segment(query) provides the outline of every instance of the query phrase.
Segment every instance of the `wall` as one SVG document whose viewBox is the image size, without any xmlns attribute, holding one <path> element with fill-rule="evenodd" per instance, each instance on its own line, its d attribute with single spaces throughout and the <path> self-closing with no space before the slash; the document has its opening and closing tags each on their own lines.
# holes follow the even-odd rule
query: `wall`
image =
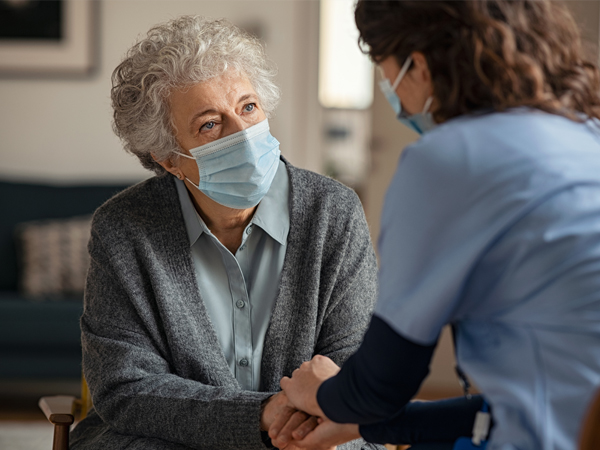
<svg viewBox="0 0 600 450">
<path fill-rule="evenodd" d="M 226 17 L 242 27 L 259 27 L 263 32 L 268 55 L 278 65 L 279 71 L 276 81 L 282 90 L 282 101 L 271 122 L 272 132 L 281 143 L 282 153 L 297 165 L 320 171 L 321 163 L 318 135 L 305 130 L 318 130 L 319 111 L 317 101 L 318 1 L 226 0 L 217 1 L 155 0 L 103 0 L 98 2 L 97 22 L 98 26 L 99 68 L 92 77 L 77 79 L 18 79 L 0 78 L 0 178 L 74 183 L 82 181 L 107 182 L 121 181 L 130 182 L 140 180 L 152 174 L 139 166 L 136 158 L 125 153 L 111 129 L 110 78 L 112 71 L 131 44 L 152 25 L 183 14 L 198 14 L 214 17 Z"/>
<path fill-rule="evenodd" d="M 599 49 L 600 25 L 600 2 L 591 0 L 571 0 L 564 2 L 570 10 L 581 31 L 582 42 L 586 52 L 586 56 L 592 60 L 598 61 Z"/>
</svg>

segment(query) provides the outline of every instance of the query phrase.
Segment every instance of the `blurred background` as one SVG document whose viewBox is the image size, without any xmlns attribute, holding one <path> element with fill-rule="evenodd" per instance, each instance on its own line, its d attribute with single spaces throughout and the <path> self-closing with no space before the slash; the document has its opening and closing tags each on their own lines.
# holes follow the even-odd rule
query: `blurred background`
<svg viewBox="0 0 600 450">
<path fill-rule="evenodd" d="M 225 17 L 260 38 L 279 70 L 276 81 L 282 91 L 281 103 L 270 121 L 272 134 L 280 141 L 282 154 L 294 165 L 332 176 L 356 190 L 363 202 L 374 243 L 378 236 L 383 196 L 403 148 L 418 137 L 395 120 L 392 110 L 377 88 L 378 74 L 357 45 L 358 33 L 353 22 L 353 0 L 41 0 L 0 0 L 0 421 L 40 420 L 34 401 L 41 394 L 78 392 L 80 375 L 77 318 L 81 311 L 81 289 L 76 278 L 85 264 L 86 217 L 105 199 L 124 187 L 151 176 L 133 156 L 126 154 L 111 128 L 110 76 L 128 48 L 154 24 L 185 14 Z M 453 348 L 446 330 L 436 354 L 431 374 L 419 395 L 428 398 L 462 394 L 454 374 Z M 578 21 L 590 59 L 598 60 L 600 1 L 566 1 Z M 51 247 L 62 256 L 31 254 L 38 247 Z M 11 433 L 0 425 L 0 448 L 22 448 L 2 445 Z M 61 273 L 49 273 L 59 265 Z"/>
</svg>

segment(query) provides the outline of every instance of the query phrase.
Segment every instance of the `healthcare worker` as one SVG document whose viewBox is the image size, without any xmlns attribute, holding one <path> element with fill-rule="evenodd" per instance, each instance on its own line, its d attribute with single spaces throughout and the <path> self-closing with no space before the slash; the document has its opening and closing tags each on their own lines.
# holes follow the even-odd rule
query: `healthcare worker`
<svg viewBox="0 0 600 450">
<path fill-rule="evenodd" d="M 362 41 L 386 78 L 381 85 L 399 120 L 423 135 L 405 150 L 385 198 L 380 245 L 379 301 L 361 348 L 340 369 L 327 358 L 317 357 L 280 382 L 292 406 L 323 418 L 312 434 L 300 427 L 291 436 L 299 447 L 328 447 L 362 435 L 369 442 L 403 443 L 406 406 L 427 374 L 430 360 L 444 324 L 453 325 L 459 366 L 479 388 L 494 417 L 490 433 L 484 410 L 472 436 L 446 447 L 514 450 L 575 450 L 585 411 L 600 383 L 600 102 L 600 78 L 597 66 L 584 58 L 576 24 L 562 4 L 541 0 L 417 1 L 360 1 L 356 8 L 356 21 Z M 292 428 L 279 421 L 269 430 L 276 443 L 286 443 Z M 440 426 L 432 418 L 430 428 Z"/>
</svg>

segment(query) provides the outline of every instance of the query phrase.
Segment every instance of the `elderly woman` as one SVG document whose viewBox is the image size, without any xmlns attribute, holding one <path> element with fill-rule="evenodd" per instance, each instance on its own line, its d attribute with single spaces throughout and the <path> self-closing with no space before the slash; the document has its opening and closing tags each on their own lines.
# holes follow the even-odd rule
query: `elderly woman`
<svg viewBox="0 0 600 450">
<path fill-rule="evenodd" d="M 279 392 L 279 380 L 317 353 L 342 363 L 356 350 L 370 317 L 376 295 L 376 263 L 361 205 L 355 193 L 331 179 L 290 166 L 280 155 L 279 142 L 270 134 L 267 118 L 277 103 L 278 91 L 260 43 L 226 21 L 184 16 L 151 29 L 146 37 L 133 46 L 113 74 L 114 129 L 129 151 L 157 175 L 113 197 L 95 213 L 89 249 L 92 261 L 87 283 L 82 327 L 84 372 L 93 398 L 94 411 L 76 427 L 71 437 L 72 449 L 263 449 L 270 444 L 266 431 L 278 413 L 289 416 L 294 423 L 314 426 L 316 419 L 287 408 L 287 398 Z M 350 448 L 368 447 L 364 441 L 353 441 Z"/>
</svg>

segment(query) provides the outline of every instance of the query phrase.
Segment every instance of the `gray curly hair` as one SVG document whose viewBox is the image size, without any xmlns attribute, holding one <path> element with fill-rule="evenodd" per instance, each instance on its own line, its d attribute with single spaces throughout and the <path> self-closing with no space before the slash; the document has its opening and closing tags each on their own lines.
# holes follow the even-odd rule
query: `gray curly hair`
<svg viewBox="0 0 600 450">
<path fill-rule="evenodd" d="M 152 159 L 151 152 L 160 161 L 168 159 L 174 151 L 180 151 L 180 147 L 176 141 L 168 99 L 173 89 L 182 89 L 218 76 L 232 69 L 247 76 L 257 94 L 267 118 L 277 105 L 280 93 L 273 81 L 276 71 L 275 66 L 268 61 L 263 47 L 258 40 L 224 19 L 212 19 L 199 16 L 182 16 L 149 29 L 148 35 L 130 48 L 121 64 L 113 71 L 111 96 L 113 111 L 113 130 L 124 143 L 125 150 L 137 156 L 144 167 L 160 175 L 166 175 L 166 170 Z"/>
</svg>

